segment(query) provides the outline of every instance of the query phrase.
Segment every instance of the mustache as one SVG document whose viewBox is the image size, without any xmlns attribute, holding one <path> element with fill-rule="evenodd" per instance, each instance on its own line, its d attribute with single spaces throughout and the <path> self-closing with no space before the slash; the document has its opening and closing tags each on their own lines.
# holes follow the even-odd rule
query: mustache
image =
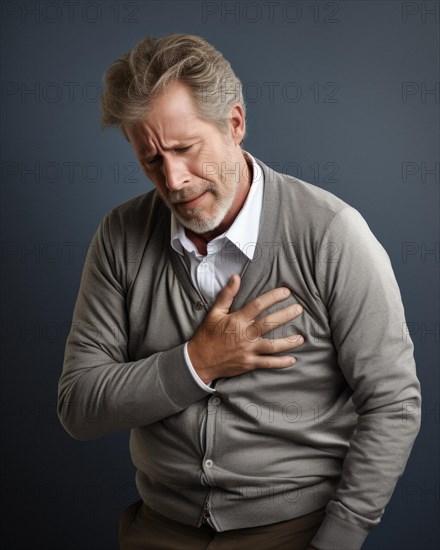
<svg viewBox="0 0 440 550">
<path fill-rule="evenodd" d="M 193 187 L 189 189 L 187 188 L 182 190 L 176 191 L 170 191 L 167 197 L 170 203 L 174 204 L 190 200 L 199 196 L 203 193 L 207 191 L 215 191 L 215 186 L 208 182 L 206 183 L 199 185 Z"/>
</svg>

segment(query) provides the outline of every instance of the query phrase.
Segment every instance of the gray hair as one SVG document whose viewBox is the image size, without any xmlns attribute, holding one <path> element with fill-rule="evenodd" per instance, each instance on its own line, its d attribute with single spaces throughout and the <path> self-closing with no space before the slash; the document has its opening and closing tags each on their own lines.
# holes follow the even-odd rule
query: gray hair
<svg viewBox="0 0 440 550">
<path fill-rule="evenodd" d="M 237 103 L 241 105 L 245 115 L 246 111 L 243 97 L 242 84 L 235 74 L 230 64 L 219 51 L 200 36 L 185 34 L 171 34 L 160 38 L 146 37 L 136 44 L 134 48 L 112 64 L 103 77 L 104 87 L 100 100 L 102 115 L 101 124 L 102 130 L 115 125 L 121 129 L 135 125 L 148 114 L 151 100 L 163 90 L 169 82 L 177 80 L 187 85 L 192 93 L 195 109 L 199 117 L 217 127 L 223 134 L 227 135 L 229 116 L 233 105 Z"/>
</svg>

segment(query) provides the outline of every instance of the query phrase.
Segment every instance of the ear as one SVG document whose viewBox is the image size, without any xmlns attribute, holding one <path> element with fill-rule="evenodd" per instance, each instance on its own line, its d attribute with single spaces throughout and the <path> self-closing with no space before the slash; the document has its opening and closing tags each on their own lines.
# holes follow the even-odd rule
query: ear
<svg viewBox="0 0 440 550">
<path fill-rule="evenodd" d="M 234 141 L 235 145 L 240 145 L 244 137 L 246 128 L 245 115 L 244 111 L 241 105 L 237 103 L 233 105 L 231 109 L 230 120 L 230 135 L 232 140 Z"/>
</svg>

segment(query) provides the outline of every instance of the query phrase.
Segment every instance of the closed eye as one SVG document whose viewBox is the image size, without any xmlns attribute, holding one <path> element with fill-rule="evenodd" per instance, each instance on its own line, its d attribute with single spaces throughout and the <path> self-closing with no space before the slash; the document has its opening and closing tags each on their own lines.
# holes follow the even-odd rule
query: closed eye
<svg viewBox="0 0 440 550">
<path fill-rule="evenodd" d="M 147 160 L 144 161 L 144 164 L 149 165 L 153 164 L 154 163 L 161 158 L 160 156 L 156 156 L 151 159 Z M 186 147 L 180 148 L 176 148 L 175 151 L 178 152 L 185 152 L 191 148 L 193 146 L 191 145 Z"/>
</svg>

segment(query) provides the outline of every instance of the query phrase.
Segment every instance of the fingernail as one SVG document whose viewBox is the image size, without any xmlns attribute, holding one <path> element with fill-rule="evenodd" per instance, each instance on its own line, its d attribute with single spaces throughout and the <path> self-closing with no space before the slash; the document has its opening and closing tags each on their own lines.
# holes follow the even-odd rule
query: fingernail
<svg viewBox="0 0 440 550">
<path fill-rule="evenodd" d="M 298 314 L 302 313 L 303 309 L 299 304 L 296 304 L 294 307 L 294 311 L 297 315 Z"/>
<path fill-rule="evenodd" d="M 292 293 L 291 292 L 289 289 L 285 288 L 283 290 L 283 295 L 287 297 L 288 296 Z"/>
</svg>

